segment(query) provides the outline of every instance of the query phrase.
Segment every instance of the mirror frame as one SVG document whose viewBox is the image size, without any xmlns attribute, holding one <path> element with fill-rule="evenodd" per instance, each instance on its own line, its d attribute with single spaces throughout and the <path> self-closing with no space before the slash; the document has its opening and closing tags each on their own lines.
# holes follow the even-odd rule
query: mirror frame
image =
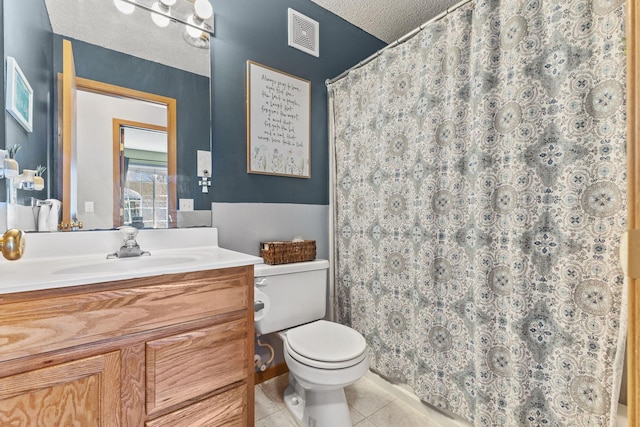
<svg viewBox="0 0 640 427">
<path fill-rule="evenodd" d="M 69 40 L 63 40 L 63 72 L 58 79 L 58 116 L 59 130 L 58 140 L 62 147 L 62 158 L 60 163 L 63 169 L 62 180 L 62 209 L 59 227 L 60 231 L 70 231 L 77 225 L 77 172 L 76 150 L 77 133 L 76 129 L 77 115 L 77 80 L 72 45 Z"/>
<path fill-rule="evenodd" d="M 176 213 L 177 205 L 177 186 L 176 186 L 177 174 L 177 103 L 176 99 L 97 81 L 78 77 L 76 81 L 77 90 L 86 91 L 105 95 L 131 99 L 158 104 L 166 107 L 167 111 L 167 125 L 166 123 L 168 151 L 167 153 L 169 182 L 169 228 L 173 228 L 177 227 L 177 217 Z M 63 180 L 71 174 L 70 168 L 65 165 L 63 167 Z M 70 206 L 62 205 L 63 212 L 69 212 Z M 71 158 L 71 153 L 63 152 L 63 158 Z M 65 146 L 66 149 L 71 149 Z"/>
<path fill-rule="evenodd" d="M 637 231 L 640 227 L 640 86 L 640 20 L 640 10 L 636 0 L 627 0 L 626 42 L 627 62 L 627 182 L 628 229 Z M 640 426 L 640 351 L 640 288 L 640 277 L 628 277 L 628 313 L 627 358 L 628 367 L 627 382 L 627 413 L 629 426 Z M 629 253 L 628 266 L 640 264 L 640 255 L 632 250 L 637 245 L 629 245 Z"/>
</svg>

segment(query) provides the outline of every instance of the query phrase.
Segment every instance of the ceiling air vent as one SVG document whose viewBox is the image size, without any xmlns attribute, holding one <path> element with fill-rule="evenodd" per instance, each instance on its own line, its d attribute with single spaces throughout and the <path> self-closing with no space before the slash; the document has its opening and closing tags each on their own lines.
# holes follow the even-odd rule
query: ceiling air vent
<svg viewBox="0 0 640 427">
<path fill-rule="evenodd" d="M 290 8 L 288 10 L 288 45 L 314 56 L 319 57 L 319 23 L 316 21 Z"/>
</svg>

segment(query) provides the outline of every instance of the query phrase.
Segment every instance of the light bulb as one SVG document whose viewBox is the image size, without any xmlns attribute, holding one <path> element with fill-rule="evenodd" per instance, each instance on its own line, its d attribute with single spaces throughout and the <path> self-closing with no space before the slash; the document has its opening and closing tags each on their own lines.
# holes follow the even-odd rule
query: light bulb
<svg viewBox="0 0 640 427">
<path fill-rule="evenodd" d="M 205 20 L 210 18 L 213 14 L 213 9 L 211 3 L 207 0 L 195 0 L 194 7 L 195 13 L 200 19 Z"/>
<path fill-rule="evenodd" d="M 189 36 L 196 39 L 201 37 L 202 33 L 202 31 L 189 25 L 185 25 L 186 31 Z M 193 17 L 189 17 L 187 20 L 188 23 L 192 25 L 199 25 L 199 23 L 196 23 Z"/>
<path fill-rule="evenodd" d="M 151 12 L 151 17 L 153 22 L 159 27 L 167 27 L 170 22 L 170 18 L 162 14 L 163 10 L 161 8 L 160 4 L 157 2 L 152 5 L 152 10 L 155 12 Z"/>
<path fill-rule="evenodd" d="M 122 0 L 114 0 L 114 4 L 117 9 L 121 12 L 125 14 L 131 14 L 135 10 L 135 6 L 133 4 L 126 2 Z"/>
</svg>

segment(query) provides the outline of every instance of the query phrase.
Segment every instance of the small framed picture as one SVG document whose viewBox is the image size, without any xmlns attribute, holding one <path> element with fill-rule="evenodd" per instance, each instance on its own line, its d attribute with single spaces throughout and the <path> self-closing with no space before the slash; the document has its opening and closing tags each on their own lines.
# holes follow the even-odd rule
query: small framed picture
<svg viewBox="0 0 640 427">
<path fill-rule="evenodd" d="M 24 127 L 27 132 L 32 132 L 33 122 L 33 91 L 22 71 L 13 57 L 7 57 L 6 70 L 7 81 L 6 106 L 7 111 Z"/>
</svg>

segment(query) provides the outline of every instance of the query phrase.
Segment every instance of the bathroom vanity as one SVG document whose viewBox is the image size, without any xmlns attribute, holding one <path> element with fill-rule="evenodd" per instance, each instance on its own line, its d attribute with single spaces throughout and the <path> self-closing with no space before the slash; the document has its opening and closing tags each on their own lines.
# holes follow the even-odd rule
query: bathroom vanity
<svg viewBox="0 0 640 427">
<path fill-rule="evenodd" d="M 253 265 L 259 258 L 217 248 L 217 233 L 214 246 L 205 238 L 202 246 L 175 249 L 175 239 L 164 240 L 157 236 L 156 247 L 171 241 L 172 249 L 154 249 L 153 243 L 147 246 L 153 255 L 138 259 L 103 260 L 104 254 L 76 256 L 65 262 L 57 257 L 39 257 L 0 264 L 0 274 L 5 275 L 0 288 L 0 425 L 171 426 L 253 425 Z M 19 279 L 16 274 L 9 292 L 3 292 L 6 276 L 12 276 L 13 268 L 22 271 L 22 276 L 41 276 Z M 77 233 L 82 240 L 93 232 Z M 187 231 L 191 230 L 167 230 L 160 233 Z M 25 255 L 30 250 L 28 235 Z M 26 291 L 15 291 L 21 284 Z M 144 247 L 143 235 L 139 244 Z"/>
</svg>

